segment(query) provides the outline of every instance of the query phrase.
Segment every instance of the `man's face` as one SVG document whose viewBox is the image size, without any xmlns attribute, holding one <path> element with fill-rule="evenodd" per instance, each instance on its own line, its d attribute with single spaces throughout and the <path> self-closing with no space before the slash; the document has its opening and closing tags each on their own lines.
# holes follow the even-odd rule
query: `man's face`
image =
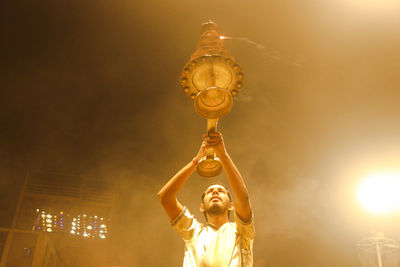
<svg viewBox="0 0 400 267">
<path fill-rule="evenodd" d="M 223 186 L 219 185 L 213 185 L 209 187 L 208 187 L 205 193 L 201 209 L 202 211 L 207 213 L 208 214 L 220 215 L 223 214 L 228 211 L 228 209 L 232 207 L 232 204 L 227 191 Z"/>
</svg>

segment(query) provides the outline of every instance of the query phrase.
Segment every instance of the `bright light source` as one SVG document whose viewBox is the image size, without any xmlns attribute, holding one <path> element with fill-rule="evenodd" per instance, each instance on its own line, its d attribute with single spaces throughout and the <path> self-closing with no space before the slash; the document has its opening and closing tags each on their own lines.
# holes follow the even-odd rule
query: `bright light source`
<svg viewBox="0 0 400 267">
<path fill-rule="evenodd" d="M 377 173 L 369 176 L 364 180 L 360 183 L 357 193 L 357 197 L 360 202 L 364 208 L 373 213 L 377 214 L 381 214 L 390 213 L 396 211 L 400 211 L 400 173 Z"/>
</svg>

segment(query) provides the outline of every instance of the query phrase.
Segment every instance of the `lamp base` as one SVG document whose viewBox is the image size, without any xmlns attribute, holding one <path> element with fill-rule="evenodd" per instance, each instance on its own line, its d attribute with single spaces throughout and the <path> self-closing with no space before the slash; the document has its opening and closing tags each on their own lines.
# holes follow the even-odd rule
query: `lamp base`
<svg viewBox="0 0 400 267">
<path fill-rule="evenodd" d="M 197 167 L 197 171 L 200 176 L 207 178 L 213 177 L 219 175 L 222 171 L 222 166 L 218 158 L 218 157 L 211 158 L 203 157 L 203 158 L 199 160 Z"/>
<path fill-rule="evenodd" d="M 231 93 L 227 90 L 222 88 L 216 87 L 210 87 L 203 90 L 198 93 L 195 99 L 194 104 L 195 109 L 198 114 L 204 118 L 209 119 L 215 119 L 220 118 L 230 112 L 232 108 L 233 104 L 233 99 Z"/>
</svg>

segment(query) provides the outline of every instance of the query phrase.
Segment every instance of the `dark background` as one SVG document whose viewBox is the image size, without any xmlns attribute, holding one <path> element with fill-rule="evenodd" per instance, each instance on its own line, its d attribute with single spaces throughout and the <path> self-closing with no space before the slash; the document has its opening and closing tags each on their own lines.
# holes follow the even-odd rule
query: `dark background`
<svg viewBox="0 0 400 267">
<path fill-rule="evenodd" d="M 395 0 L 377 1 L 368 0 L 350 1 L 182 1 L 178 0 L 120 1 L 99 0 L 95 1 L 24 1 L 3 1 L 0 13 L 1 36 L 0 85 L 0 161 L 1 227 L 9 226 L 24 177 L 30 171 L 48 171 L 114 180 L 118 184 L 117 213 L 112 231 L 118 242 L 116 266 L 180 266 L 183 255 L 183 243 L 170 227 L 167 218 L 156 198 L 156 193 L 169 178 L 196 154 L 207 123 L 195 113 L 192 101 L 183 92 L 178 83 L 180 72 L 197 45 L 201 24 L 211 18 L 218 23 L 222 35 L 234 37 L 245 37 L 260 45 L 238 40 L 226 40 L 225 43 L 245 72 L 244 88 L 236 98 L 233 109 L 219 124 L 228 150 L 243 175 L 250 193 L 255 216 L 256 238 L 254 246 L 254 266 L 359 266 L 356 243 L 373 230 L 379 230 L 396 239 L 400 238 L 400 214 L 375 219 L 360 208 L 355 198 L 355 187 L 362 177 L 371 172 L 400 169 L 399 81 L 400 52 L 400 6 Z M 184 188 L 179 198 L 200 218 L 198 208 L 201 193 L 208 183 L 218 180 L 226 182 L 225 176 L 204 181 L 196 173 Z"/>
</svg>

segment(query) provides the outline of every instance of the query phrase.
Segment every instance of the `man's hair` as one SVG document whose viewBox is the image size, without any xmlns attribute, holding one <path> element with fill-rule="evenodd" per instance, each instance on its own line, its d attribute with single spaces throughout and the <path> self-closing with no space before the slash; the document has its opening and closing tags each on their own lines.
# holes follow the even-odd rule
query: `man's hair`
<svg viewBox="0 0 400 267">
<path fill-rule="evenodd" d="M 203 193 L 201 197 L 202 203 L 203 203 L 206 192 L 208 188 L 214 185 L 218 185 L 222 186 L 226 190 L 230 201 L 232 202 L 232 196 L 230 191 L 226 185 L 222 183 L 218 182 L 214 183 L 213 183 L 209 185 Z M 230 217 L 231 211 L 228 211 L 228 220 Z M 204 215 L 206 219 L 206 221 L 208 221 L 207 216 L 205 211 L 204 214 Z"/>
<path fill-rule="evenodd" d="M 223 187 L 224 187 L 224 188 L 227 192 L 229 198 L 232 203 L 232 196 L 230 191 L 226 185 L 222 183 L 218 182 L 215 183 L 213 183 L 209 185 L 203 193 L 201 197 L 202 201 L 203 202 L 206 192 L 208 188 L 214 185 L 219 185 Z"/>
</svg>

